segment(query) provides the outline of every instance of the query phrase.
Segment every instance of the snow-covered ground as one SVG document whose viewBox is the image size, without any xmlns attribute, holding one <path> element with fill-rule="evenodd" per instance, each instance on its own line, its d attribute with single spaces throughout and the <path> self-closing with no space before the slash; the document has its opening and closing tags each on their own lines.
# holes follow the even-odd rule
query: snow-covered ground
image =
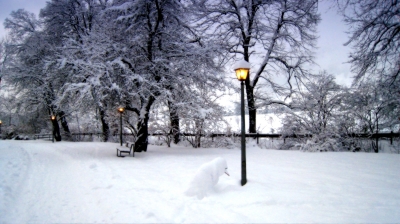
<svg viewBox="0 0 400 224">
<path fill-rule="evenodd" d="M 296 151 L 282 151 L 261 149 L 248 145 L 247 156 L 248 183 L 244 186 L 240 186 L 240 149 L 197 149 L 174 146 L 170 148 L 159 146 L 150 146 L 147 153 L 137 153 L 135 157 L 116 158 L 116 143 L 102 143 L 96 142 L 74 143 L 68 142 L 54 143 L 43 141 L 10 141 L 0 141 L 0 223 L 134 223 L 174 223 L 178 222 L 191 223 L 257 223 L 313 223 L 397 223 L 400 219 L 400 154 L 355 153 L 347 152 L 307 153 Z M 184 193 L 200 166 L 218 157 L 222 157 L 227 161 L 229 176 L 223 174 L 212 190 L 201 201 L 196 197 L 188 197 Z"/>
</svg>

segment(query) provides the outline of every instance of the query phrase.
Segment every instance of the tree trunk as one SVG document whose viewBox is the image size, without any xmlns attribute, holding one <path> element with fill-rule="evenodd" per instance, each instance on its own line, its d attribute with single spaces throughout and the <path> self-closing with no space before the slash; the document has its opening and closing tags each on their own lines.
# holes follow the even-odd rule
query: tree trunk
<svg viewBox="0 0 400 224">
<path fill-rule="evenodd" d="M 143 109 L 139 110 L 141 111 L 137 127 L 138 132 L 134 147 L 134 151 L 137 152 L 147 151 L 148 139 L 148 123 L 150 111 L 151 107 L 155 100 L 155 96 L 150 96 L 147 101 L 148 102 L 144 105 L 142 103 L 142 108 L 144 107 L 144 111 Z"/>
<path fill-rule="evenodd" d="M 254 94 L 254 88 L 250 86 L 248 79 L 247 81 L 246 79 L 246 91 L 248 107 L 249 117 L 249 133 L 257 133 L 256 128 L 256 108 Z"/>
<path fill-rule="evenodd" d="M 100 122 L 101 120 L 102 129 L 103 141 L 106 142 L 108 141 L 110 132 L 109 126 L 105 119 L 106 117 L 105 111 L 103 109 L 99 108 Z"/>
<path fill-rule="evenodd" d="M 254 93 L 254 86 L 251 86 L 250 81 L 250 74 L 248 74 L 248 76 L 246 80 L 245 79 L 246 91 L 247 101 L 248 105 L 249 119 L 249 133 L 257 133 L 256 128 L 256 111 Z M 249 62 L 250 59 L 249 46 L 251 38 L 250 36 L 243 36 L 244 38 L 243 48 L 244 50 L 244 60 L 248 62 Z"/>
<path fill-rule="evenodd" d="M 201 139 L 202 129 L 204 121 L 204 119 L 196 119 L 195 122 L 196 133 L 195 138 L 195 148 L 200 148 L 201 146 Z"/>
<path fill-rule="evenodd" d="M 135 142 L 134 149 L 135 152 L 138 152 L 147 151 L 148 139 L 148 114 L 146 114 L 144 119 L 140 119 L 140 120 L 138 123 L 138 133 L 137 138 Z"/>
<path fill-rule="evenodd" d="M 60 127 L 59 126 L 57 119 L 53 119 L 55 120 L 52 120 L 53 132 L 53 136 L 56 141 L 61 141 Z"/>
<path fill-rule="evenodd" d="M 70 132 L 67 120 L 66 119 L 65 112 L 62 111 L 58 113 L 59 117 L 60 117 L 61 125 L 67 137 L 67 140 L 71 140 L 72 138 L 71 132 Z"/>
<path fill-rule="evenodd" d="M 176 144 L 180 142 L 180 127 L 179 123 L 180 121 L 179 116 L 177 112 L 177 108 L 172 102 L 168 101 L 169 110 L 170 114 L 170 121 L 171 127 L 170 134 L 172 134 L 173 138 L 173 142 Z"/>
<path fill-rule="evenodd" d="M 378 148 L 379 138 L 378 136 L 379 130 L 378 114 L 376 114 L 376 140 L 375 138 L 376 143 L 374 148 L 374 152 L 377 153 L 379 152 L 379 146 Z"/>
</svg>

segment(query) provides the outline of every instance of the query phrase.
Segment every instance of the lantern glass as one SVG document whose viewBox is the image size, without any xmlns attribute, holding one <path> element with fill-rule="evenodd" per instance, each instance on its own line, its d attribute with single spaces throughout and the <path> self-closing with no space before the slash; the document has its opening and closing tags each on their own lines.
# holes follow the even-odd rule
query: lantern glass
<svg viewBox="0 0 400 224">
<path fill-rule="evenodd" d="M 55 120 L 56 119 L 54 115 L 52 115 L 51 118 L 51 120 Z"/>
<path fill-rule="evenodd" d="M 247 78 L 249 71 L 249 69 L 247 68 L 239 68 L 235 70 L 237 78 L 240 81 L 245 81 Z"/>
<path fill-rule="evenodd" d="M 122 107 L 118 108 L 118 111 L 121 113 L 125 112 L 124 111 L 124 109 L 125 108 Z"/>
</svg>

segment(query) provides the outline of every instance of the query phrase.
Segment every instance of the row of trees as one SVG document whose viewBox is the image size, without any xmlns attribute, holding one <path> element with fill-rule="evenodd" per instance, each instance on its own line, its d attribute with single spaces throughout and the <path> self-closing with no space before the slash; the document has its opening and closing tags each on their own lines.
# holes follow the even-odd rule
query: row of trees
<svg viewBox="0 0 400 224">
<path fill-rule="evenodd" d="M 399 117 L 399 96 L 391 94 L 388 88 L 379 83 L 371 82 L 365 82 L 361 83 L 355 88 L 348 88 L 336 84 L 334 76 L 323 71 L 313 79 L 304 83 L 304 90 L 293 97 L 293 102 L 287 105 L 291 108 L 286 112 L 287 116 L 283 121 L 282 133 L 289 136 L 297 133 L 312 134 L 313 138 L 307 141 L 300 140 L 300 145 L 303 150 L 319 151 L 321 150 L 334 151 L 339 151 L 345 148 L 349 149 L 359 147 L 349 135 L 356 133 L 377 133 L 382 130 L 389 131 L 398 131 L 400 122 Z M 378 144 L 373 140 L 369 146 L 363 150 L 373 150 L 378 153 Z M 292 147 L 295 145 L 289 144 L 283 147 Z"/>
<path fill-rule="evenodd" d="M 108 141 L 111 130 L 115 128 L 116 107 L 125 107 L 124 125 L 136 134 L 135 152 L 146 151 L 150 120 L 156 110 L 168 117 L 168 128 L 163 130 L 170 135 L 175 143 L 179 142 L 179 132 L 186 130 L 201 134 L 206 124 L 215 128 L 217 123 L 222 120 L 223 108 L 215 102 L 231 85 L 224 73 L 236 59 L 244 59 L 252 64 L 251 74 L 245 82 L 248 108 L 250 133 L 257 132 L 256 115 L 257 109 L 278 105 L 290 108 L 283 131 L 293 130 L 330 136 L 360 127 L 365 131 L 372 132 L 398 124 L 399 87 L 399 24 L 396 19 L 399 14 L 397 1 L 382 0 L 376 1 L 338 0 L 336 4 L 349 24 L 351 37 L 348 44 L 355 48 L 350 58 L 356 77 L 353 89 L 347 90 L 335 84 L 332 76 L 325 73 L 312 75 L 313 53 L 317 37 L 316 27 L 320 19 L 317 0 L 277 0 L 271 1 L 249 0 L 186 0 L 50 0 L 40 13 L 40 18 L 24 10 L 13 11 L 3 24 L 9 31 L 9 38 L 2 43 L 2 58 L 1 76 L 13 89 L 15 107 L 25 115 L 38 120 L 56 116 L 52 123 L 56 140 L 61 140 L 59 122 L 67 138 L 71 130 L 67 121 L 77 114 L 84 115 L 92 114 L 98 121 L 103 134 L 103 140 Z M 342 119 L 350 114 L 339 111 L 353 111 L 351 119 Z M 192 145 L 198 147 L 201 139 L 196 139 Z M 152 122 L 153 128 L 162 125 Z M 326 141 L 326 137 L 321 137 L 320 142 Z"/>
<path fill-rule="evenodd" d="M 69 132 L 67 120 L 68 114 L 75 110 L 81 110 L 81 114 L 92 110 L 96 110 L 104 135 L 104 141 L 108 141 L 110 129 L 110 118 L 117 107 L 121 106 L 135 114 L 136 125 L 132 126 L 137 133 L 135 148 L 138 152 L 147 150 L 148 121 L 151 108 L 157 102 L 166 102 L 170 110 L 171 119 L 176 126 L 171 130 L 178 133 L 179 127 L 178 109 L 192 110 L 196 111 L 196 107 L 201 106 L 197 101 L 201 101 L 201 94 L 191 89 L 202 91 L 210 88 L 217 90 L 223 86 L 224 81 L 222 76 L 217 75 L 221 70 L 215 59 L 221 54 L 211 41 L 202 42 L 189 25 L 188 17 L 184 15 L 184 6 L 178 1 L 115 1 L 73 0 L 57 1 L 53 0 L 41 11 L 39 20 L 32 14 L 23 10 L 14 11 L 4 24 L 10 31 L 11 41 L 5 45 L 7 58 L 3 72 L 7 82 L 15 86 L 19 98 L 32 110 L 47 110 L 48 115 L 54 115 L 58 118 L 52 122 L 56 140 L 60 140 L 58 121 L 60 121 L 67 136 Z"/>
</svg>

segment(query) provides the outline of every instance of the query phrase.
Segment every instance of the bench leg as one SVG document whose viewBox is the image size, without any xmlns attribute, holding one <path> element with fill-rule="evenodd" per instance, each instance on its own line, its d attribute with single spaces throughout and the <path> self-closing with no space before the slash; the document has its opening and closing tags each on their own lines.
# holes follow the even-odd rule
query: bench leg
<svg viewBox="0 0 400 224">
<path fill-rule="evenodd" d="M 117 157 L 122 157 L 122 158 L 126 156 L 122 156 L 121 151 L 120 152 L 118 148 L 117 150 Z M 119 155 L 118 153 L 119 151 Z"/>
</svg>

